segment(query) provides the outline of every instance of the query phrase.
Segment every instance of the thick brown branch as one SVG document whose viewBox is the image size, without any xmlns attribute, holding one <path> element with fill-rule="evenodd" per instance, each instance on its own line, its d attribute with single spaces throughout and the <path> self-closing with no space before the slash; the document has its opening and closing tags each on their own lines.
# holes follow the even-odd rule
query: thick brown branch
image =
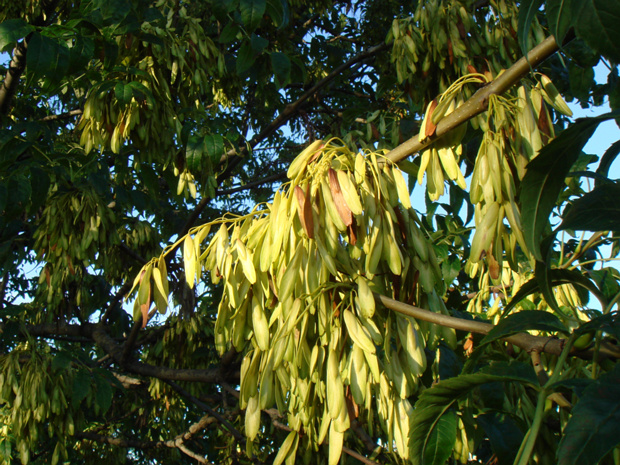
<svg viewBox="0 0 620 465">
<path fill-rule="evenodd" d="M 8 285 L 9 275 L 8 271 L 2 275 L 2 279 L 0 282 L 0 309 L 1 311 L 4 307 L 4 301 L 6 293 L 6 290 Z"/>
<path fill-rule="evenodd" d="M 26 61 L 28 37 L 16 45 L 8 70 L 0 87 L 0 116 L 4 116 L 8 114 L 11 107 L 12 100 L 17 91 L 20 79 L 26 67 Z M 43 9 L 42 14 L 31 23 L 36 26 L 42 26 L 49 21 L 52 13 L 58 4 L 58 0 L 45 0 L 41 2 Z"/>
<path fill-rule="evenodd" d="M 409 316 L 435 324 L 468 332 L 482 334 L 486 334 L 494 327 L 492 324 L 476 321 L 457 318 L 433 312 L 406 304 L 395 300 L 386 296 L 375 294 L 375 298 L 387 308 Z M 534 336 L 527 333 L 518 333 L 502 339 L 529 352 L 534 351 L 549 353 L 556 355 L 560 355 L 566 341 L 552 337 Z M 601 346 L 600 353 L 605 356 L 615 358 L 620 358 L 620 350 L 610 345 Z M 584 351 L 580 352 L 573 349 L 570 354 L 589 359 L 592 355 L 592 351 Z"/>
<path fill-rule="evenodd" d="M 515 84 L 530 71 L 560 49 L 554 37 L 550 36 L 519 60 L 507 70 L 490 83 L 477 91 L 474 95 L 452 113 L 441 120 L 437 125 L 435 136 L 420 142 L 417 135 L 393 149 L 387 154 L 387 158 L 393 162 L 399 162 L 410 155 L 418 152 L 429 146 L 453 129 L 486 110 L 488 106 L 489 97 L 494 94 L 498 95 L 503 93 Z"/>
<path fill-rule="evenodd" d="M 63 324 L 59 325 L 53 324 L 27 326 L 28 333 L 33 336 L 47 337 L 58 336 L 89 337 L 95 342 L 121 367 L 128 372 L 138 375 L 166 380 L 211 383 L 218 383 L 222 381 L 238 382 L 239 376 L 238 371 L 224 372 L 219 368 L 205 369 L 178 369 L 161 366 L 157 366 L 134 360 L 128 360 L 122 361 L 122 347 L 106 334 L 102 327 L 93 324 L 73 325 Z"/>
<path fill-rule="evenodd" d="M 23 40 L 18 43 L 13 52 L 13 56 L 7 72 L 0 88 L 0 115 L 7 115 L 11 107 L 12 100 L 17 90 L 20 78 L 25 69 L 26 65 L 27 41 Z"/>
</svg>

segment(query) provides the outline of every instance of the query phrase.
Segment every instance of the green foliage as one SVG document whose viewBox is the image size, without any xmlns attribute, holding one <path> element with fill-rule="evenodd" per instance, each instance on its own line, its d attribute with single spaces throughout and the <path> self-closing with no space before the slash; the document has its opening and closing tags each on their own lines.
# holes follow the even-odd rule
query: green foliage
<svg viewBox="0 0 620 465">
<path fill-rule="evenodd" d="M 9 463 L 316 463 L 517 464 L 618 463 L 618 359 L 620 283 L 616 164 L 620 141 L 594 154 L 582 153 L 602 122 L 617 119 L 620 105 L 618 2 L 611 0 L 461 0 L 330 2 L 323 0 L 202 0 L 193 2 L 128 0 L 4 0 L 0 5 L 1 86 L 0 91 L 0 464 Z M 608 102 L 612 112 L 573 121 L 570 102 L 598 109 Z M 514 63 L 534 47 L 526 67 Z"/>
</svg>

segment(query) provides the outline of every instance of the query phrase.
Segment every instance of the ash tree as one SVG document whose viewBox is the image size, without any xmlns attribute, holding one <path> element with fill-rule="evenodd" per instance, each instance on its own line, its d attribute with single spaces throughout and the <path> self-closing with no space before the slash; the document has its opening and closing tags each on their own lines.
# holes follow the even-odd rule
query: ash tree
<svg viewBox="0 0 620 465">
<path fill-rule="evenodd" d="M 322 0 L 156 0 L 4 0 L 0 14 L 1 85 L 0 102 L 0 463 L 401 464 L 618 464 L 619 385 L 619 256 L 620 188 L 613 174 L 620 141 L 593 154 L 583 152 L 601 123 L 619 118 L 620 6 L 614 0 L 461 0 L 333 2 Z M 575 119 L 570 107 L 595 108 L 599 116 Z"/>
</svg>

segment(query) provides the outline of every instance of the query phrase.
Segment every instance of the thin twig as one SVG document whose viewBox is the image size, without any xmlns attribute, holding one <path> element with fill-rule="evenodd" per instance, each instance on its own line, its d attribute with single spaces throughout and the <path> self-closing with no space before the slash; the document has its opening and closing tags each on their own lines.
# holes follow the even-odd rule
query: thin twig
<svg viewBox="0 0 620 465">
<path fill-rule="evenodd" d="M 245 445 L 246 439 L 232 424 L 221 415 L 213 409 L 205 404 L 197 398 L 173 381 L 166 380 L 166 383 L 170 385 L 175 391 L 215 418 L 221 424 L 240 442 Z"/>
<path fill-rule="evenodd" d="M 165 447 L 178 449 L 185 454 L 201 463 L 206 464 L 210 463 L 204 457 L 192 451 L 183 444 L 193 437 L 199 431 L 203 429 L 210 424 L 216 421 L 214 417 L 206 415 L 202 417 L 199 421 L 191 425 L 187 432 L 179 435 L 172 439 L 164 441 L 142 441 L 134 439 L 122 438 L 107 436 L 91 432 L 79 432 L 75 434 L 75 438 L 89 440 L 105 444 L 136 449 L 148 449 Z"/>
<path fill-rule="evenodd" d="M 221 184 L 223 180 L 228 178 L 234 169 L 244 156 L 248 154 L 249 148 L 252 149 L 272 134 L 294 116 L 305 102 L 330 82 L 349 68 L 356 64 L 364 61 L 381 51 L 387 48 L 388 44 L 379 44 L 357 55 L 338 67 L 303 94 L 294 102 L 286 106 L 279 116 L 258 134 L 251 139 L 246 146 L 239 149 L 231 149 L 223 155 L 220 160 L 220 165 L 229 162 L 226 168 L 217 178 L 217 185 Z M 195 223 L 203 211 L 212 199 L 204 196 L 191 213 L 179 234 L 180 237 L 184 236 Z M 237 157 L 231 158 L 236 155 Z"/>
<path fill-rule="evenodd" d="M 100 319 L 99 324 L 105 324 L 110 317 L 111 314 L 114 309 L 121 301 L 124 297 L 130 290 L 132 286 L 129 281 L 121 286 L 108 305 L 106 309 Z"/>
<path fill-rule="evenodd" d="M 242 186 L 232 188 L 216 190 L 216 195 L 229 195 L 238 192 L 252 189 L 258 186 L 272 182 L 278 181 L 286 178 L 286 171 L 285 171 L 264 178 L 256 181 L 250 182 Z"/>
<path fill-rule="evenodd" d="M 39 119 L 39 122 L 48 122 L 55 121 L 63 119 L 67 119 L 76 116 L 82 115 L 83 111 L 82 109 L 76 109 L 67 112 L 55 115 L 50 115 Z"/>
<path fill-rule="evenodd" d="M 540 355 L 540 351 L 536 350 L 532 350 L 530 353 L 531 358 L 533 367 L 538 379 L 541 386 L 545 386 L 549 380 L 549 377 L 542 364 L 541 356 Z M 572 405 L 561 393 L 555 392 L 549 395 L 549 399 L 554 401 L 561 407 L 571 409 Z"/>
<path fill-rule="evenodd" d="M 388 44 L 379 44 L 353 57 L 349 60 L 336 68 L 324 78 L 319 81 L 294 102 L 286 106 L 282 112 L 277 118 L 258 134 L 252 138 L 249 144 L 252 148 L 260 142 L 268 137 L 291 118 L 299 109 L 306 100 L 313 96 L 330 82 L 352 66 L 362 62 L 388 47 Z M 225 163 L 227 159 L 236 154 L 236 150 L 232 150 L 223 155 L 220 160 L 220 164 Z M 247 149 L 243 148 L 241 152 Z"/>
</svg>

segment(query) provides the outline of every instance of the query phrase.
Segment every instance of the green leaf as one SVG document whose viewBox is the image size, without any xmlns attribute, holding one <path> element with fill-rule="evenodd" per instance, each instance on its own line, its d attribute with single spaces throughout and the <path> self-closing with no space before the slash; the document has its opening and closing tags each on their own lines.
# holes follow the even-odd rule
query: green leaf
<svg viewBox="0 0 620 465">
<path fill-rule="evenodd" d="M 272 68 L 277 80 L 279 87 L 284 87 L 289 83 L 290 79 L 291 63 L 288 57 L 284 53 L 278 52 L 274 52 L 270 54 Z"/>
<path fill-rule="evenodd" d="M 205 149 L 207 154 L 215 164 L 219 163 L 220 158 L 224 153 L 224 140 L 222 136 L 218 135 L 209 135 L 204 138 Z"/>
<path fill-rule="evenodd" d="M 4 184 L 0 184 L 0 214 L 3 214 L 6 207 L 7 202 L 8 198 L 8 193 L 7 186 Z"/>
<path fill-rule="evenodd" d="M 613 0 L 582 0 L 577 2 L 574 8 L 573 17 L 580 19 L 574 23 L 577 35 L 582 38 L 594 49 L 617 64 L 620 62 L 620 29 L 617 24 L 620 24 L 620 2 Z"/>
<path fill-rule="evenodd" d="M 68 72 L 72 74 L 79 72 L 84 69 L 93 58 L 95 49 L 95 41 L 91 38 L 78 35 L 75 39 L 73 46 L 69 50 L 69 59 Z"/>
<path fill-rule="evenodd" d="M 279 28 L 285 26 L 288 21 L 288 13 L 285 9 L 286 3 L 281 0 L 267 0 L 266 5 L 266 13 L 271 19 L 274 25 Z"/>
<path fill-rule="evenodd" d="M 616 364 L 612 371 L 603 375 L 584 390 L 583 395 L 572 410 L 572 415 L 563 432 L 558 451 L 558 465 L 564 465 L 593 464 L 598 462 L 611 450 L 620 443 L 620 436 L 617 431 L 620 420 L 620 364 Z"/>
<path fill-rule="evenodd" d="M 4 52 L 13 47 L 18 41 L 34 31 L 34 27 L 30 25 L 21 19 L 10 19 L 0 23 L 0 51 Z"/>
<path fill-rule="evenodd" d="M 268 40 L 253 33 L 251 37 L 251 41 L 252 49 L 255 51 L 256 55 L 260 55 L 267 46 L 268 46 L 269 42 Z"/>
<path fill-rule="evenodd" d="M 589 279 L 577 270 L 557 269 L 549 269 L 551 286 L 557 286 L 563 284 L 569 284 L 578 285 L 588 290 L 600 300 L 606 301 L 605 297 L 598 288 L 594 282 Z M 513 297 L 503 311 L 503 315 L 507 314 L 522 300 L 529 295 L 540 291 L 539 282 L 535 277 L 522 285 L 517 293 Z"/>
<path fill-rule="evenodd" d="M 569 72 L 570 90 L 574 97 L 583 102 L 587 102 L 590 96 L 591 91 L 595 85 L 594 74 L 594 69 L 591 67 L 583 67 L 578 65 L 571 61 L 568 66 Z"/>
<path fill-rule="evenodd" d="M 454 411 L 448 411 L 440 417 L 434 426 L 426 444 L 424 452 L 424 465 L 443 465 L 452 453 L 453 448 L 456 440 L 457 428 L 457 417 Z"/>
<path fill-rule="evenodd" d="M 579 335 L 600 330 L 617 338 L 620 336 L 620 313 L 616 312 L 609 312 L 611 313 L 604 314 L 594 317 L 589 321 L 579 326 L 574 332 L 577 335 Z"/>
<path fill-rule="evenodd" d="M 499 465 L 512 465 L 524 436 L 523 432 L 519 429 L 516 423 L 508 416 L 495 413 L 485 413 L 476 417 L 476 422 L 481 426 L 489 440 L 493 451 Z"/>
<path fill-rule="evenodd" d="M 538 385 L 536 374 L 530 365 L 517 362 L 510 363 L 496 362 L 473 374 L 464 374 L 445 380 L 422 392 L 414 408 L 415 412 L 411 427 L 412 434 L 411 439 L 411 459 L 414 464 L 424 464 L 424 449 L 439 418 L 447 412 L 455 402 L 469 393 L 475 388 L 486 383 L 501 381 L 512 381 L 532 385 Z"/>
<path fill-rule="evenodd" d="M 499 322 L 481 341 L 479 345 L 488 344 L 498 339 L 506 337 L 523 331 L 532 330 L 555 332 L 559 331 L 568 334 L 568 330 L 555 315 L 544 311 L 533 310 L 521 311 L 510 315 Z"/>
<path fill-rule="evenodd" d="M 82 401 L 82 400 L 86 398 L 91 391 L 91 384 L 92 380 L 90 372 L 84 369 L 79 369 L 75 374 L 73 381 L 71 401 L 74 408 L 77 408 Z"/>
<path fill-rule="evenodd" d="M 573 0 L 547 0 L 545 7 L 546 16 L 549 25 L 549 29 L 556 39 L 557 42 L 561 44 L 565 37 L 567 32 L 573 25 L 572 6 Z"/>
<path fill-rule="evenodd" d="M 112 388 L 110 384 L 107 379 L 101 376 L 95 376 L 96 390 L 95 399 L 96 403 L 104 414 L 111 407 L 113 393 Z"/>
<path fill-rule="evenodd" d="M 28 42 L 28 51 L 26 59 L 27 67 L 28 71 L 36 78 L 46 77 L 53 82 L 57 82 L 64 76 L 68 69 L 69 65 L 69 53 L 68 49 L 52 39 L 35 32 Z"/>
<path fill-rule="evenodd" d="M 237 74 L 241 75 L 251 68 L 254 63 L 255 59 L 255 53 L 250 43 L 245 41 L 241 46 L 239 50 L 236 62 L 236 68 Z"/>
<path fill-rule="evenodd" d="M 228 43 L 233 41 L 236 37 L 240 30 L 239 26 L 235 23 L 231 21 L 225 26 L 220 35 L 219 40 L 222 43 Z"/>
<path fill-rule="evenodd" d="M 538 261 L 543 261 L 543 253 L 541 253 L 541 243 L 543 234 L 549 223 L 549 217 L 565 184 L 565 179 L 574 163 L 577 159 L 586 143 L 590 138 L 601 121 L 599 118 L 581 119 L 564 131 L 555 139 L 541 150 L 538 156 L 527 165 L 527 170 L 521 185 L 520 202 L 522 206 L 522 221 L 525 241 L 530 251 Z"/>
<path fill-rule="evenodd" d="M 609 169 L 612 164 L 617 157 L 620 152 L 620 139 L 611 145 L 606 151 L 601 159 L 598 167 L 596 173 L 604 177 L 608 177 Z M 595 184 L 598 186 L 600 182 L 598 179 Z"/>
<path fill-rule="evenodd" d="M 246 32 L 251 33 L 257 28 L 261 21 L 266 9 L 266 0 L 241 0 L 239 5 L 240 9 L 242 22 L 246 27 Z"/>
<path fill-rule="evenodd" d="M 470 356 L 466 362 L 463 372 L 471 372 L 479 359 L 484 352 L 487 345 L 499 339 L 530 330 L 537 330 L 553 332 L 560 332 L 568 334 L 568 330 L 554 314 L 539 310 L 523 310 L 519 312 L 512 314 L 505 318 L 501 319 L 499 323 L 481 340 L 476 349 Z"/>
<path fill-rule="evenodd" d="M 519 9 L 517 36 L 523 55 L 527 55 L 527 53 L 531 47 L 528 38 L 531 29 L 531 25 L 543 2 L 543 0 L 523 0 Z"/>
<path fill-rule="evenodd" d="M 202 159 L 204 152 L 204 138 L 197 136 L 190 136 L 187 143 L 186 154 L 186 161 L 188 169 L 193 172 L 197 172 L 201 170 L 202 166 Z"/>
<path fill-rule="evenodd" d="M 558 229 L 563 230 L 568 229 L 572 230 L 599 231 L 620 231 L 620 204 L 617 203 L 620 196 L 620 185 L 614 183 L 610 183 L 599 186 L 575 201 L 567 209 L 562 222 Z"/>
<path fill-rule="evenodd" d="M 53 357 L 52 363 L 52 370 L 64 370 L 68 369 L 72 361 L 71 355 L 67 351 L 61 350 Z"/>
<path fill-rule="evenodd" d="M 546 302 L 552 310 L 560 314 L 562 313 L 556 300 L 552 290 L 551 266 L 550 261 L 547 259 L 543 261 L 535 261 L 535 278 L 538 282 L 542 294 Z M 542 244 L 550 243 L 553 241 L 545 239 Z M 546 247 L 543 244 L 543 249 Z M 550 246 L 548 246 L 549 250 Z"/>
<path fill-rule="evenodd" d="M 119 81 L 115 86 L 115 95 L 120 105 L 124 107 L 130 103 L 133 96 L 132 90 L 125 82 Z"/>
</svg>

